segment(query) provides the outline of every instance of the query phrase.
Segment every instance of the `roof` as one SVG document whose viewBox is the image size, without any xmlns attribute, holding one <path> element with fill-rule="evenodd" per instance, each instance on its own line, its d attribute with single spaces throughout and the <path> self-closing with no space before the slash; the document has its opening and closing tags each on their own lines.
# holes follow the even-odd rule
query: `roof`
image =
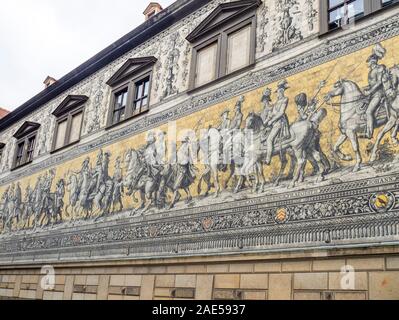
<svg viewBox="0 0 399 320">
<path fill-rule="evenodd" d="M 6 116 L 10 113 L 10 111 L 0 107 L 0 119 L 4 118 Z"/>
<path fill-rule="evenodd" d="M 53 85 L 45 89 L 12 112 L 0 120 L 0 132 L 8 128 L 48 102 L 107 65 L 118 58 L 151 38 L 213 0 L 177 0 L 177 1 L 133 30 L 88 60 L 60 79 Z"/>
</svg>

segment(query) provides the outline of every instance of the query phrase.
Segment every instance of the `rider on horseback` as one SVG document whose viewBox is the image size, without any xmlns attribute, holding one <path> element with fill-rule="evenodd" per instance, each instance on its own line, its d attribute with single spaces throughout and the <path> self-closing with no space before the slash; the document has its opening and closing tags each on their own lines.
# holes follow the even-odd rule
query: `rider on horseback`
<svg viewBox="0 0 399 320">
<path fill-rule="evenodd" d="M 162 169 L 161 165 L 159 163 L 158 159 L 155 134 L 151 132 L 147 136 L 146 144 L 142 148 L 139 152 L 142 156 L 143 162 L 146 165 L 140 170 L 146 170 L 146 173 L 153 178 L 157 178 L 159 174 Z M 145 172 L 140 173 L 141 174 Z"/>
<path fill-rule="evenodd" d="M 278 100 L 274 106 L 269 118 L 265 124 L 265 126 L 271 128 L 271 130 L 266 140 L 266 155 L 265 164 L 270 165 L 275 143 L 277 138 L 284 139 L 288 138 L 290 136 L 289 129 L 289 123 L 288 118 L 286 114 L 286 110 L 288 106 L 289 100 L 285 95 L 285 91 L 289 88 L 287 80 L 282 80 L 278 85 L 278 87 L 276 91 L 278 95 Z"/>
<path fill-rule="evenodd" d="M 381 106 L 383 102 L 388 103 L 385 100 L 385 95 L 384 84 L 387 80 L 388 75 L 388 71 L 385 65 L 378 65 L 379 60 L 383 59 L 386 53 L 386 49 L 385 49 L 379 44 L 377 44 L 373 51 L 373 54 L 368 58 L 367 62 L 369 66 L 370 70 L 368 77 L 369 85 L 365 88 L 364 92 L 365 96 L 370 99 L 366 112 L 367 122 L 366 134 L 366 138 L 371 139 L 373 135 L 374 131 L 374 120 L 377 109 Z"/>
</svg>

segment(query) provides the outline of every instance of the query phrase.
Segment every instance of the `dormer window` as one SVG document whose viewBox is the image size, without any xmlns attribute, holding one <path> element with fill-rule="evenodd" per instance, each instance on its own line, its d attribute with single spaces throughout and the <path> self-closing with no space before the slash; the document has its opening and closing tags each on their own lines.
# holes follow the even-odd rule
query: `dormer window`
<svg viewBox="0 0 399 320">
<path fill-rule="evenodd" d="M 118 124 L 134 117 L 139 116 L 149 111 L 150 105 L 151 80 L 153 67 L 157 60 L 155 57 L 146 57 L 144 58 L 137 58 L 129 59 L 115 74 L 107 83 L 107 84 L 113 88 L 111 95 L 111 102 L 108 120 L 108 127 L 112 127 Z"/>
<path fill-rule="evenodd" d="M 193 44 L 193 53 L 190 80 L 190 89 L 198 88 L 213 81 L 241 71 L 255 63 L 256 37 L 256 10 L 261 3 L 259 0 L 242 0 L 219 5 L 186 39 Z"/>
<path fill-rule="evenodd" d="M 52 152 L 68 147 L 79 142 L 80 140 L 83 120 L 84 112 L 84 106 L 89 98 L 87 96 L 77 95 L 71 95 L 67 97 L 53 113 L 57 118 L 52 148 Z"/>
<path fill-rule="evenodd" d="M 15 169 L 30 163 L 33 161 L 35 151 L 37 134 L 40 127 L 40 124 L 35 123 L 31 122 L 25 122 L 20 129 L 16 132 L 14 136 L 17 140 L 16 148 L 14 158 L 13 165 L 13 169 Z"/>
</svg>

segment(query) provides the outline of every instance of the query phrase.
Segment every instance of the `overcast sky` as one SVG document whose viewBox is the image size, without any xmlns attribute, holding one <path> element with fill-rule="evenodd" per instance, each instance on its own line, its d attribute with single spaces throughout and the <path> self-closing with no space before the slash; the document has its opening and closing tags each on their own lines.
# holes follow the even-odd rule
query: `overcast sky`
<svg viewBox="0 0 399 320">
<path fill-rule="evenodd" d="M 1 0 L 0 5 L 0 106 L 13 110 L 44 89 L 43 81 L 49 75 L 58 79 L 145 21 L 142 13 L 150 1 L 146 0 Z M 175 0 L 159 0 L 164 9 Z"/>
</svg>

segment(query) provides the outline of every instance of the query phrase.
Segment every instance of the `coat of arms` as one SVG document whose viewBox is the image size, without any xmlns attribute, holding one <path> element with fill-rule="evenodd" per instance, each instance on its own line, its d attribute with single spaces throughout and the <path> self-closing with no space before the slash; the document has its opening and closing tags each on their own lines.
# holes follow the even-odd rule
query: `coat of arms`
<svg viewBox="0 0 399 320">
<path fill-rule="evenodd" d="M 203 229 L 206 231 L 210 231 L 214 224 L 214 220 L 210 217 L 207 217 L 209 218 L 204 219 L 202 223 Z"/>
<path fill-rule="evenodd" d="M 395 204 L 396 199 L 394 195 L 390 192 L 381 192 L 379 193 L 373 194 L 370 199 L 370 205 L 371 209 L 377 213 L 383 213 L 388 211 L 392 209 Z"/>
<path fill-rule="evenodd" d="M 275 220 L 276 222 L 280 224 L 286 223 L 289 219 L 290 218 L 288 210 L 285 208 L 280 208 L 276 211 Z"/>
</svg>

